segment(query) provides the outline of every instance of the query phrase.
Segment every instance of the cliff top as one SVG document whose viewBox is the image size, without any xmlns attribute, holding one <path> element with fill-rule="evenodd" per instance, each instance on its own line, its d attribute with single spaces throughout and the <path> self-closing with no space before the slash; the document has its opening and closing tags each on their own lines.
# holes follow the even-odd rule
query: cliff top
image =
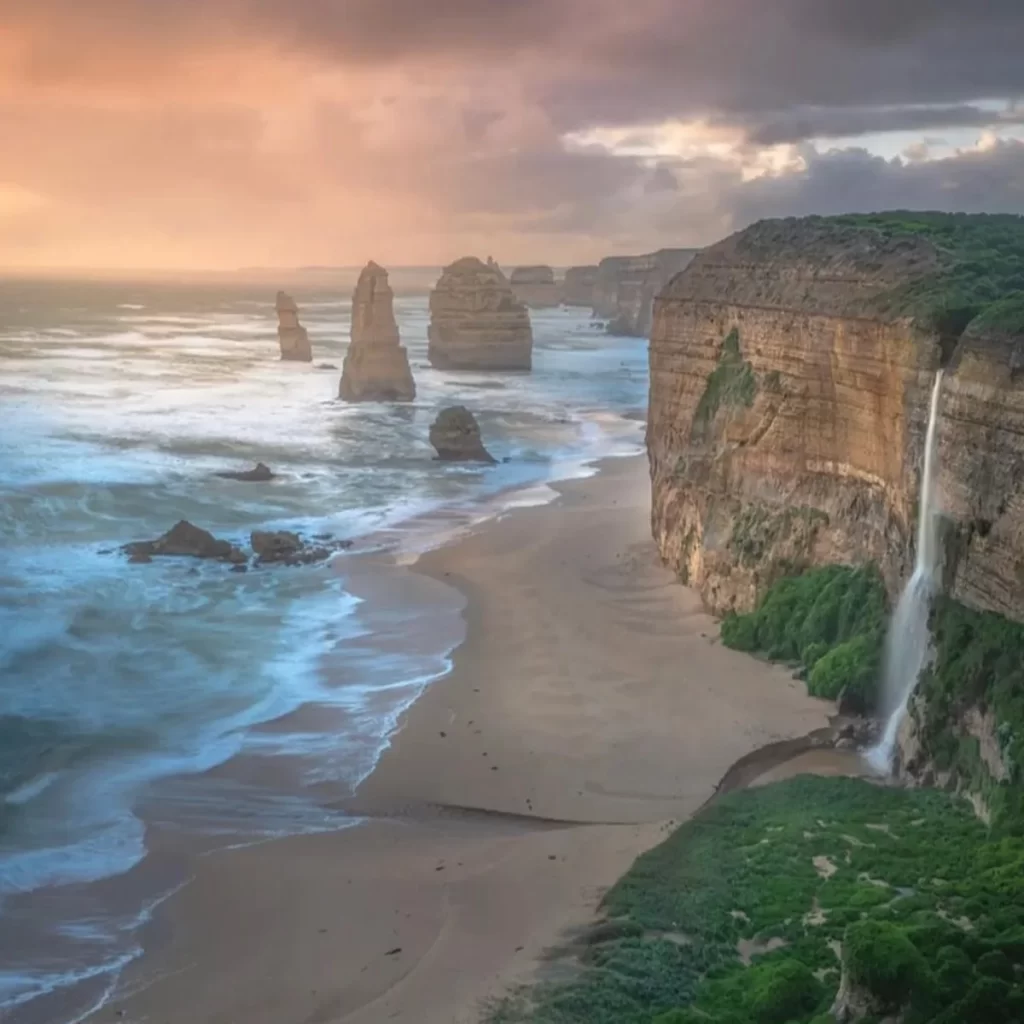
<svg viewBox="0 0 1024 1024">
<path fill-rule="evenodd" d="M 699 300 L 728 299 L 742 303 L 792 307 L 814 312 L 916 319 L 922 326 L 957 335 L 967 327 L 1013 333 L 1024 332 L 1024 216 L 897 211 L 874 214 L 763 220 L 705 250 L 667 287 L 665 295 Z M 740 282 L 733 277 L 723 286 L 723 273 L 741 268 L 749 271 Z"/>
</svg>

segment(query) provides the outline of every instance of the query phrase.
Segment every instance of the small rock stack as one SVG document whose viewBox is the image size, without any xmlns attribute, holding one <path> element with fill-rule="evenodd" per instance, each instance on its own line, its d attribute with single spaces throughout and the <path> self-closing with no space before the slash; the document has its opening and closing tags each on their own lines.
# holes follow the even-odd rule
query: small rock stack
<svg viewBox="0 0 1024 1024">
<path fill-rule="evenodd" d="M 278 320 L 278 336 L 282 360 L 312 362 L 312 351 L 307 332 L 298 321 L 298 308 L 293 298 L 283 291 L 278 291 L 276 299 L 276 309 Z"/>
</svg>

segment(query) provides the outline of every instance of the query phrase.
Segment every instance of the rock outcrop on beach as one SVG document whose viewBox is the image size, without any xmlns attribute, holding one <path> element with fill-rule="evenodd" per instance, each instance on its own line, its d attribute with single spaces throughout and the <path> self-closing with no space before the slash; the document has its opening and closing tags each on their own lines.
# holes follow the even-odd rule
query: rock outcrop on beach
<svg viewBox="0 0 1024 1024">
<path fill-rule="evenodd" d="M 655 252 L 638 256 L 606 258 L 599 264 L 593 290 L 593 311 L 595 316 L 609 321 L 608 327 L 609 333 L 646 337 L 651 327 L 654 299 L 671 279 L 688 265 L 698 251 L 693 249 L 663 249 Z"/>
<path fill-rule="evenodd" d="M 393 308 L 393 293 L 389 284 L 387 271 L 371 260 L 360 274 L 352 300 L 351 341 L 344 362 L 338 397 L 346 401 L 408 402 L 415 398 L 416 390 L 406 350 L 400 343 L 400 336 Z"/>
<path fill-rule="evenodd" d="M 484 447 L 478 422 L 473 414 L 463 406 L 454 406 L 442 410 L 431 426 L 429 436 L 430 442 L 437 452 L 438 459 L 445 461 L 473 461 L 494 464 L 496 461 Z"/>
<path fill-rule="evenodd" d="M 131 542 L 122 548 L 132 562 L 149 562 L 156 557 L 185 557 L 216 560 L 243 565 L 247 560 L 246 555 L 227 541 L 218 539 L 207 531 L 183 519 L 156 540 Z"/>
<path fill-rule="evenodd" d="M 274 478 L 275 475 L 268 466 L 259 461 L 252 469 L 244 471 L 219 471 L 215 475 L 222 478 L 246 482 L 267 482 Z"/>
<path fill-rule="evenodd" d="M 597 265 L 572 266 L 567 269 L 563 284 L 563 301 L 566 306 L 593 307 L 594 303 L 594 291 L 598 273 Z"/>
<path fill-rule="evenodd" d="M 519 266 L 513 270 L 510 279 L 511 287 L 517 299 L 528 307 L 537 309 L 556 307 L 562 303 L 562 287 L 556 281 L 553 269 L 548 265 Z"/>
<path fill-rule="evenodd" d="M 492 260 L 486 264 L 474 257 L 465 257 L 446 267 L 430 297 L 430 315 L 428 357 L 432 366 L 445 370 L 526 371 L 532 366 L 532 330 L 527 309 L 515 296 L 507 279 Z"/>
<path fill-rule="evenodd" d="M 312 362 L 312 351 L 306 329 L 299 323 L 297 306 L 293 298 L 283 291 L 278 291 L 276 299 L 276 309 L 278 320 L 278 337 L 282 360 Z"/>
</svg>

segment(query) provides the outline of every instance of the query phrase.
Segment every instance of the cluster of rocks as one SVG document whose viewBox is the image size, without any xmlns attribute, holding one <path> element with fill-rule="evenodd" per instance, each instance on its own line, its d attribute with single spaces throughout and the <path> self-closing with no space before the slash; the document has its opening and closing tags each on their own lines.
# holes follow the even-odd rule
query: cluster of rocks
<svg viewBox="0 0 1024 1024">
<path fill-rule="evenodd" d="M 251 554 L 225 540 L 219 538 L 186 520 L 181 520 L 167 532 L 154 540 L 138 541 L 124 545 L 121 550 L 132 563 L 148 563 L 160 557 L 190 558 L 223 562 L 231 565 L 235 571 L 245 571 L 251 562 L 257 566 L 270 564 L 307 565 L 325 561 L 337 552 L 351 547 L 352 541 L 334 539 L 327 535 L 319 535 L 308 541 L 298 534 L 287 531 L 253 531 L 250 536 Z"/>
<path fill-rule="evenodd" d="M 447 370 L 528 371 L 532 365 L 532 329 L 527 308 L 514 294 L 508 280 L 494 261 L 483 262 L 475 257 L 465 257 L 446 267 L 430 297 L 430 315 L 428 357 L 432 367 Z"/>
</svg>

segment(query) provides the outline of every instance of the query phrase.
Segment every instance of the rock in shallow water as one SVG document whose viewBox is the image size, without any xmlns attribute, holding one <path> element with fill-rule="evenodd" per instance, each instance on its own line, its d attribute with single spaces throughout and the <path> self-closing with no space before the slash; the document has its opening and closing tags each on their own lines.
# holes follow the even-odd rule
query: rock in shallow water
<svg viewBox="0 0 1024 1024">
<path fill-rule="evenodd" d="M 247 561 L 245 554 L 227 541 L 215 538 L 212 534 L 183 519 L 156 540 L 131 542 L 122 548 L 132 562 L 149 562 L 154 557 L 188 557 L 217 560 L 240 564 Z"/>
<path fill-rule="evenodd" d="M 273 479 L 275 475 L 270 468 L 259 461 L 253 469 L 245 471 L 225 471 L 217 472 L 215 475 L 222 478 L 248 482 L 265 482 Z"/>
<path fill-rule="evenodd" d="M 311 346 L 306 329 L 299 322 L 297 305 L 292 297 L 283 291 L 278 291 L 276 299 L 276 309 L 278 320 L 278 332 L 281 360 L 312 362 Z"/>
<path fill-rule="evenodd" d="M 493 465 L 496 461 L 483 445 L 479 426 L 476 419 L 470 411 L 461 405 L 443 409 L 430 428 L 430 441 L 437 452 L 437 457 L 443 461 L 477 461 Z"/>
</svg>

